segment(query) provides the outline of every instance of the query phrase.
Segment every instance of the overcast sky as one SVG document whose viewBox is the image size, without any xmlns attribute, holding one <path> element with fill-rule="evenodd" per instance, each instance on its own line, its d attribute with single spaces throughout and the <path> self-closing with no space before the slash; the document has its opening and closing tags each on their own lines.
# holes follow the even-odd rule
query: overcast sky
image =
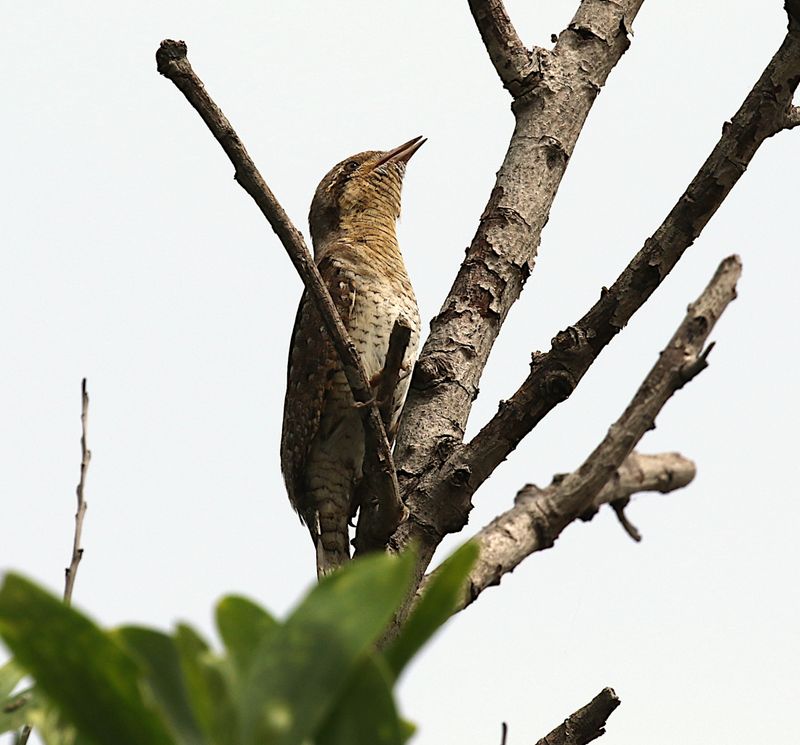
<svg viewBox="0 0 800 745">
<path fill-rule="evenodd" d="M 74 602 L 105 624 L 135 622 L 166 628 L 183 618 L 212 635 L 211 609 L 221 594 L 243 592 L 283 616 L 314 581 L 312 544 L 288 504 L 280 476 L 278 452 L 287 347 L 302 283 L 253 203 L 232 179 L 232 166 L 175 87 L 156 73 L 153 53 L 162 37 L 186 39 L 192 64 L 234 125 L 284 207 L 304 231 L 313 188 L 333 163 L 364 149 L 387 149 L 421 133 L 430 139 L 407 169 L 400 240 L 424 320 L 437 312 L 477 224 L 512 129 L 509 101 L 483 49 L 465 2 L 316 1 L 67 3 L 15 3 L 0 28 L 2 170 L 0 304 L 3 363 L 0 367 L 0 567 L 18 569 L 60 593 L 70 548 L 79 456 L 80 378 L 88 377 L 91 398 L 89 504 Z M 570 400 L 556 409 L 478 492 L 468 531 L 476 529 L 509 506 L 518 487 L 576 467 L 621 411 L 723 256 L 736 252 L 744 259 L 738 298 L 718 324 L 710 368 L 671 400 L 640 448 L 644 453 L 676 449 L 698 462 L 698 479 L 682 493 L 640 496 L 628 510 L 645 539 L 636 546 L 606 508 L 590 523 L 571 526 L 551 551 L 536 555 L 447 626 L 409 671 L 400 692 L 403 714 L 421 726 L 414 743 L 500 743 L 500 722 L 510 723 L 509 745 L 532 743 L 608 684 L 623 699 L 602 741 L 619 745 L 789 742 L 794 735 L 800 682 L 800 626 L 797 458 L 798 187 L 800 130 L 768 140 L 729 199 L 657 293 L 599 359 Z M 648 0 L 634 25 L 635 37 L 590 114 L 546 228 L 536 268 L 497 343 L 469 424 L 473 433 L 525 377 L 531 353 L 583 313 L 665 217 L 782 40 L 786 23 L 780 0 Z M 544 45 L 570 21 L 578 0 L 513 1 L 507 6 L 525 43 Z"/>
</svg>

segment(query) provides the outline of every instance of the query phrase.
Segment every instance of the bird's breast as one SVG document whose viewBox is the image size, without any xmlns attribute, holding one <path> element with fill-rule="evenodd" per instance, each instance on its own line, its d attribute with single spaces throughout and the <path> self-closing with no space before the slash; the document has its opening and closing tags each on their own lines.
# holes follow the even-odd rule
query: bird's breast
<svg viewBox="0 0 800 745">
<path fill-rule="evenodd" d="M 415 355 L 418 342 L 420 324 L 416 300 L 408 282 L 390 282 L 369 281 L 362 277 L 355 284 L 355 295 L 349 316 L 344 322 L 363 360 L 367 373 L 370 378 L 380 372 L 383 368 L 388 350 L 389 339 L 395 322 L 399 317 L 403 317 L 413 329 L 405 361 L 409 367 Z"/>
</svg>

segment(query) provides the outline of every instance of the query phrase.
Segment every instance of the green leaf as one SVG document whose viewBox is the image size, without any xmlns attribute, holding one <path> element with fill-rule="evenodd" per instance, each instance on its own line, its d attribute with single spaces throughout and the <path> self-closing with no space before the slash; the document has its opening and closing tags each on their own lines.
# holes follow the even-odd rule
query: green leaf
<svg viewBox="0 0 800 745">
<path fill-rule="evenodd" d="M 398 716 L 391 689 L 393 677 L 384 660 L 377 655 L 371 655 L 363 660 L 351 678 L 342 696 L 314 738 L 316 745 L 401 745 L 404 741 L 404 728 Z"/>
<path fill-rule="evenodd" d="M 413 737 L 417 730 L 417 726 L 413 723 L 405 719 L 401 719 L 400 722 L 401 727 L 401 731 L 402 743 L 405 743 Z"/>
<path fill-rule="evenodd" d="M 170 726 L 177 742 L 183 745 L 197 745 L 204 742 L 204 737 L 192 710 L 183 677 L 179 653 L 174 639 L 166 634 L 148 628 L 129 626 L 116 629 L 113 633 L 140 662 L 155 705 L 161 710 Z"/>
<path fill-rule="evenodd" d="M 37 705 L 32 709 L 30 719 L 28 723 L 43 742 L 47 745 L 95 745 L 95 743 L 83 734 L 78 732 L 73 725 L 65 721 L 62 714 L 42 696 L 37 694 Z"/>
<path fill-rule="evenodd" d="M 384 652 L 387 662 L 395 677 L 398 677 L 409 661 L 430 638 L 441 625 L 455 612 L 462 597 L 468 575 L 478 556 L 479 549 L 475 543 L 468 542 L 451 555 L 433 574 L 426 589 L 407 619 L 396 638 Z"/>
<path fill-rule="evenodd" d="M 307 739 L 315 732 L 343 691 L 351 674 L 384 630 L 396 610 L 407 594 L 413 568 L 414 556 L 409 554 L 399 557 L 378 554 L 357 559 L 321 580 L 284 624 L 278 627 L 260 647 L 256 655 L 243 698 L 243 732 L 245 745 L 294 745 Z"/>
<path fill-rule="evenodd" d="M 272 616 L 259 606 L 248 599 L 238 596 L 227 596 L 218 603 L 216 611 L 216 621 L 219 632 L 240 679 L 245 681 L 259 645 L 277 630 L 278 624 Z"/>
<path fill-rule="evenodd" d="M 139 685 L 139 670 L 134 660 L 115 640 L 86 617 L 19 575 L 8 574 L 0 591 L 0 634 L 21 666 L 35 678 L 37 685 L 64 714 L 66 719 L 99 745 L 169 745 L 172 741 L 162 721 L 143 701 Z"/>
<path fill-rule="evenodd" d="M 222 661 L 214 657 L 206 642 L 188 625 L 179 625 L 176 631 L 175 639 L 191 708 L 206 737 L 206 741 L 218 745 L 227 745 L 238 740 L 238 724 L 228 681 L 223 671 Z"/>
<path fill-rule="evenodd" d="M 11 693 L 25 675 L 25 671 L 12 659 L 0 667 L 0 699 L 3 699 L 10 695 Z"/>
<path fill-rule="evenodd" d="M 36 733 L 46 745 L 75 745 L 79 743 L 77 732 L 74 727 L 64 722 L 63 718 L 52 705 L 49 706 L 43 703 L 32 710 L 28 724 L 33 727 Z M 86 743 L 91 742 L 84 739 L 80 742 Z"/>
</svg>

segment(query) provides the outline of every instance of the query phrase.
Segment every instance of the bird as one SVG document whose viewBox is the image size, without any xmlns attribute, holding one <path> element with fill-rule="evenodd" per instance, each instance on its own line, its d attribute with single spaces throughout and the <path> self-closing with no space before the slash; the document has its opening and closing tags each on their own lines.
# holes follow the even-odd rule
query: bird
<svg viewBox="0 0 800 745">
<path fill-rule="evenodd" d="M 408 161 L 426 140 L 416 137 L 388 151 L 364 151 L 339 162 L 324 177 L 315 191 L 308 216 L 314 259 L 345 326 L 358 351 L 374 391 L 378 385 L 388 350 L 389 338 L 396 320 L 403 318 L 412 331 L 402 364 L 400 378 L 394 391 L 387 430 L 390 438 L 395 433 L 408 388 L 420 333 L 419 309 L 396 238 L 396 223 L 400 214 L 402 185 Z M 291 504 L 308 529 L 315 547 L 318 577 L 328 574 L 350 558 L 349 527 L 359 507 L 358 485 L 363 475 L 365 440 L 361 414 L 355 402 L 341 364 L 307 289 L 300 300 L 290 343 L 281 440 L 281 468 Z"/>
</svg>

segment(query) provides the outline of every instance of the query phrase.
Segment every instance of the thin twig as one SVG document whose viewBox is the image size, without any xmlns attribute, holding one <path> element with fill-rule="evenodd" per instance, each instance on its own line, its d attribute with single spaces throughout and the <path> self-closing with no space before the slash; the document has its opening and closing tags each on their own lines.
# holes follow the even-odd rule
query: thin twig
<svg viewBox="0 0 800 745">
<path fill-rule="evenodd" d="M 561 724 L 537 742 L 537 745 L 585 745 L 605 734 L 605 725 L 610 715 L 621 703 L 613 689 L 606 687 L 592 701 L 572 714 Z"/>
<path fill-rule="evenodd" d="M 501 745 L 506 745 L 507 742 L 508 726 L 506 722 L 501 722 Z"/>
<path fill-rule="evenodd" d="M 63 600 L 66 605 L 71 605 L 72 595 L 78 568 L 84 551 L 81 545 L 81 538 L 85 513 L 88 505 L 84 497 L 84 493 L 86 476 L 91 459 L 91 452 L 87 446 L 87 429 L 89 398 L 87 390 L 87 380 L 83 378 L 81 384 L 81 457 L 79 482 L 76 488 L 77 505 L 71 558 L 69 566 L 65 570 L 65 586 L 63 596 Z M 20 729 L 15 738 L 14 745 L 26 745 L 32 731 L 32 727 L 26 724 Z"/>
<path fill-rule="evenodd" d="M 512 508 L 492 521 L 476 535 L 481 554 L 470 574 L 470 581 L 462 601 L 464 607 L 474 601 L 485 588 L 496 584 L 532 553 L 552 547 L 564 528 L 587 511 L 594 503 L 600 493 L 646 432 L 651 429 L 657 415 L 672 395 L 686 384 L 686 366 L 696 369 L 696 361 L 704 358 L 704 344 L 719 317 L 736 295 L 736 283 L 741 273 L 741 261 L 734 255 L 724 260 L 697 301 L 690 306 L 685 317 L 621 417 L 610 427 L 606 436 L 579 468 L 544 489 L 528 486 L 518 492 Z"/>
<path fill-rule="evenodd" d="M 229 121 L 210 96 L 188 61 L 186 44 L 181 41 L 163 40 L 156 54 L 158 72 L 174 83 L 201 117 L 234 166 L 236 180 L 253 199 L 279 238 L 310 296 L 342 363 L 344 371 L 355 401 L 361 404 L 367 444 L 364 468 L 376 476 L 369 482 L 379 492 L 372 496 L 377 504 L 391 506 L 390 515 L 404 515 L 391 450 L 362 360 L 343 323 L 301 234 L 293 224 L 264 180 Z"/>
<path fill-rule="evenodd" d="M 64 602 L 70 606 L 78 567 L 83 555 L 83 549 L 81 545 L 81 537 L 85 513 L 87 508 L 87 504 L 84 497 L 85 479 L 91 459 L 91 452 L 87 446 L 87 427 L 89 400 L 87 389 L 87 382 L 84 377 L 81 384 L 81 397 L 82 401 L 81 418 L 81 453 L 80 476 L 78 484 L 76 488 L 77 504 L 71 561 L 65 572 Z"/>
<path fill-rule="evenodd" d="M 629 497 L 609 502 L 620 524 L 630 538 L 636 542 L 640 542 L 642 538 L 640 531 L 633 524 L 626 515 L 625 510 L 630 501 Z"/>
</svg>

